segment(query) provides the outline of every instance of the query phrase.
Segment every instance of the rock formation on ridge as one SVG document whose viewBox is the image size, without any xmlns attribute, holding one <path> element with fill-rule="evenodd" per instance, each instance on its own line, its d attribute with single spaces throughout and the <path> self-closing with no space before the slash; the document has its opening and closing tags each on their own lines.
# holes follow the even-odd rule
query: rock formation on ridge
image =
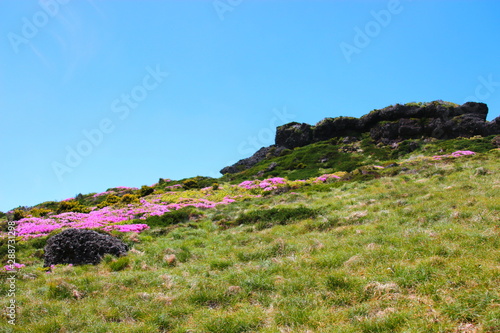
<svg viewBox="0 0 500 333">
<path fill-rule="evenodd" d="M 385 144 L 390 144 L 408 139 L 415 139 L 426 137 L 441 139 L 450 139 L 460 137 L 484 136 L 500 134 L 500 116 L 489 122 L 485 120 L 489 111 L 485 103 L 468 102 L 461 105 L 440 101 L 436 101 L 428 103 L 409 103 L 404 105 L 398 104 L 370 112 L 360 118 L 348 117 L 326 118 L 314 125 L 294 122 L 277 127 L 275 145 L 262 148 L 250 158 L 242 159 L 232 166 L 228 166 L 221 170 L 222 174 L 235 173 L 249 168 L 268 157 L 271 151 L 271 156 L 278 156 L 281 151 L 305 146 L 317 142 L 339 137 L 358 137 L 367 132 L 373 140 Z"/>
</svg>

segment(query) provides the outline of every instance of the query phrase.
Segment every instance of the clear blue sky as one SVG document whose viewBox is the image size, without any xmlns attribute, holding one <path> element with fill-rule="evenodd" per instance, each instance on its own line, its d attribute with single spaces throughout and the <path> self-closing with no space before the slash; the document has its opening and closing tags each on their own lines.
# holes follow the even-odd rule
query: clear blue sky
<svg viewBox="0 0 500 333">
<path fill-rule="evenodd" d="M 60 0 L 34 1 L 0 0 L 0 210 L 5 211 L 18 206 L 29 206 L 45 201 L 66 199 L 79 193 L 100 192 L 115 186 L 137 186 L 156 183 L 159 177 L 177 179 L 199 175 L 218 176 L 221 168 L 273 143 L 274 127 L 292 121 L 315 123 L 325 117 L 360 116 L 374 109 L 397 103 L 442 99 L 458 103 L 470 100 L 485 102 L 490 106 L 489 121 L 500 114 L 500 1 L 396 1 L 260 1 L 254 0 L 186 1 L 128 1 Z"/>
</svg>

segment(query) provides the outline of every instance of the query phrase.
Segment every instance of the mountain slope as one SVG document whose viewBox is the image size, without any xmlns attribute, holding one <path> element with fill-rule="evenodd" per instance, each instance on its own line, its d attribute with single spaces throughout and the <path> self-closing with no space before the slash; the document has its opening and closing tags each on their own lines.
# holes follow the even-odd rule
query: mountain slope
<svg viewBox="0 0 500 333">
<path fill-rule="evenodd" d="M 26 266 L 19 268 L 16 282 L 17 326 L 3 324 L 4 331 L 63 332 L 306 332 L 495 332 L 500 330 L 499 206 L 500 182 L 498 175 L 499 149 L 491 149 L 492 137 L 424 142 L 417 150 L 401 153 L 368 143 L 359 154 L 362 166 L 309 179 L 290 180 L 274 177 L 264 181 L 250 180 L 233 186 L 222 179 L 195 178 L 179 182 L 162 181 L 154 186 L 140 189 L 113 189 L 102 195 L 84 195 L 68 203 L 45 204 L 45 209 L 76 209 L 84 211 L 95 204 L 117 211 L 142 200 L 137 206 L 160 209 L 153 204 L 178 205 L 162 215 L 150 215 L 139 221 L 124 220 L 110 225 L 145 224 L 149 227 L 139 233 L 108 231 L 129 244 L 132 249 L 125 258 L 105 257 L 101 264 L 94 266 L 55 266 L 47 273 L 43 268 L 42 249 L 48 236 L 20 241 L 16 245 L 16 260 Z M 453 154 L 455 147 L 467 147 L 482 151 L 475 154 L 465 151 Z M 331 143 L 321 143 L 303 155 L 311 156 L 313 150 Z M 7 294 L 9 286 L 2 283 L 2 292 Z"/>
</svg>

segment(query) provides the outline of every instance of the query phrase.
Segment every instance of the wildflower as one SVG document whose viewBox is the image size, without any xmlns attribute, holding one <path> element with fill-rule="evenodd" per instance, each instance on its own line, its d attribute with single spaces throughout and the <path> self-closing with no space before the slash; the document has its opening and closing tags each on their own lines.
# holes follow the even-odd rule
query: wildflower
<svg viewBox="0 0 500 333">
<path fill-rule="evenodd" d="M 12 271 L 17 269 L 25 267 L 25 265 L 23 264 L 15 263 L 11 265 L 8 265 L 4 266 L 4 270 L 8 271 Z"/>
<path fill-rule="evenodd" d="M 316 183 L 321 182 L 325 182 L 329 179 L 340 179 L 342 178 L 334 174 L 324 174 L 324 175 L 317 177 L 315 181 L 313 182 Z"/>
<path fill-rule="evenodd" d="M 455 157 L 453 158 L 464 156 L 468 156 L 475 155 L 476 153 L 472 151 L 455 151 L 455 152 L 445 155 L 436 155 L 431 158 L 434 160 L 441 160 L 444 158 Z"/>
<path fill-rule="evenodd" d="M 146 224 L 129 224 L 127 225 L 113 225 L 102 228 L 106 231 L 116 230 L 120 232 L 138 232 L 151 228 Z"/>
</svg>

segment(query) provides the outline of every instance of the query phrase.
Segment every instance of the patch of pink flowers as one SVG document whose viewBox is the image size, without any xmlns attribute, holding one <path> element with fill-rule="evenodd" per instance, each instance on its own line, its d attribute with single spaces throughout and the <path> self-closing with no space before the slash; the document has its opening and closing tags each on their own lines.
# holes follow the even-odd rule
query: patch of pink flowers
<svg viewBox="0 0 500 333">
<path fill-rule="evenodd" d="M 124 225 L 111 225 L 103 228 L 103 230 L 107 231 L 116 230 L 120 232 L 139 232 L 143 230 L 146 230 L 150 228 L 147 224 L 128 224 Z"/>
<path fill-rule="evenodd" d="M 167 189 L 173 190 L 177 189 L 182 188 L 182 185 L 180 184 L 177 184 L 173 185 L 164 187 Z"/>
<path fill-rule="evenodd" d="M 93 198 L 96 198 L 102 196 L 111 194 L 115 194 L 115 192 L 113 191 L 105 191 L 107 192 L 98 193 L 93 195 Z"/>
<path fill-rule="evenodd" d="M 444 158 L 450 158 L 450 157 L 454 158 L 464 156 L 468 156 L 475 155 L 476 153 L 472 151 L 456 151 L 452 153 L 444 155 L 437 155 L 432 157 L 432 159 L 436 160 L 440 160 Z"/>
<path fill-rule="evenodd" d="M 342 178 L 334 174 L 325 174 L 316 178 L 316 181 L 315 179 L 314 183 L 325 182 L 330 179 L 340 179 Z"/>
<path fill-rule="evenodd" d="M 259 188 L 264 190 L 265 191 L 270 191 L 278 188 L 277 184 L 286 184 L 286 180 L 284 178 L 278 177 L 272 177 L 274 178 L 270 178 L 260 181 L 261 180 L 249 181 L 245 181 L 239 184 L 238 183 L 238 187 L 245 189 L 252 189 Z"/>
<path fill-rule="evenodd" d="M 138 188 L 134 187 L 118 186 L 119 187 L 115 187 L 114 189 L 123 190 L 138 190 Z"/>
<path fill-rule="evenodd" d="M 4 266 L 4 270 L 7 271 L 13 271 L 17 269 L 25 267 L 25 265 L 23 264 L 15 263 L 11 265 L 8 265 Z"/>
<path fill-rule="evenodd" d="M 102 229 L 107 231 L 114 230 L 122 232 L 139 232 L 150 228 L 145 224 L 126 224 L 126 221 L 137 219 L 144 220 L 151 216 L 160 216 L 171 211 L 190 206 L 202 209 L 208 209 L 217 207 L 219 205 L 226 205 L 235 201 L 240 196 L 226 196 L 220 201 L 211 201 L 204 198 L 179 198 L 176 203 L 168 202 L 162 202 L 161 196 L 156 197 L 151 197 L 149 201 L 144 199 L 140 199 L 140 204 L 132 204 L 122 207 L 115 207 L 109 206 L 99 209 L 95 209 L 88 213 L 67 212 L 42 218 L 38 217 L 27 217 L 17 221 L 17 227 L 16 231 L 24 240 L 48 235 L 51 231 L 65 228 L 88 229 Z"/>
</svg>

